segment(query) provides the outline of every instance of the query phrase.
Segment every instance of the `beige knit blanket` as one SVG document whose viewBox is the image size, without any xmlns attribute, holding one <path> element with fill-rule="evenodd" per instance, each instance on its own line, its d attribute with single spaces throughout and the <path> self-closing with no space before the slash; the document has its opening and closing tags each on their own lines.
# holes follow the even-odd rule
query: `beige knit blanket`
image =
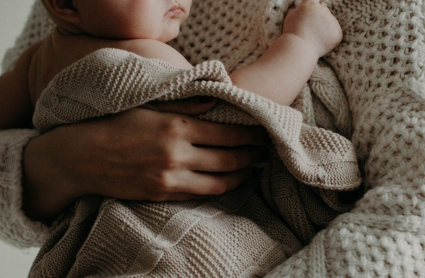
<svg viewBox="0 0 425 278">
<path fill-rule="evenodd" d="M 336 73 L 335 77 L 327 63 L 320 66 L 294 106 L 302 112 L 305 122 L 336 131 L 351 139 L 361 160 L 366 184 L 370 189 L 353 210 L 337 218 L 307 246 L 270 272 L 269 277 L 422 277 L 425 272 L 425 177 L 424 173 L 425 147 L 424 141 L 425 133 L 425 82 L 424 5 L 421 0 L 326 0 L 328 5 L 341 24 L 344 32 L 344 42 L 325 59 Z M 195 0 L 192 18 L 182 30 L 182 34 L 173 45 L 195 65 L 206 59 L 221 59 L 229 71 L 249 63 L 260 55 L 278 33 L 283 13 L 293 1 L 277 0 Z M 273 246 L 273 241 L 261 242 L 262 229 L 252 242 L 229 242 L 224 248 L 220 242 L 213 242 L 206 253 L 198 252 L 205 242 L 200 238 L 223 232 L 212 228 L 208 232 L 199 231 L 190 243 L 192 248 L 187 254 L 199 253 L 191 268 L 173 269 L 174 261 L 160 261 L 168 270 L 180 273 L 176 276 L 208 277 L 215 269 L 201 267 L 200 260 L 219 264 L 228 273 L 243 273 L 238 264 L 234 266 L 216 259 L 218 253 L 228 256 L 238 256 L 243 260 L 247 259 L 245 251 L 235 255 L 231 249 L 238 245 L 252 244 Z M 61 267 L 66 264 L 71 268 L 78 253 L 70 246 L 80 239 L 88 236 L 95 240 L 95 232 L 84 229 L 83 225 L 92 226 L 100 200 L 89 204 L 86 210 L 77 210 L 79 218 L 85 221 L 74 233 L 67 232 L 68 227 L 66 223 L 52 235 L 52 239 L 62 243 L 69 256 L 59 257 L 60 249 L 45 245 L 32 270 L 40 270 L 42 259 L 50 256 L 49 268 L 44 269 L 45 277 L 55 277 L 54 259 Z M 25 48 L 48 33 L 52 25 L 39 3 L 35 7 L 25 30 L 14 49 L 8 53 L 4 68 L 10 68 Z M 272 219 L 273 214 L 265 214 L 255 221 L 248 221 L 243 225 L 234 226 L 233 234 L 240 236 L 259 223 L 262 228 Z M 143 256 L 138 245 L 134 247 L 126 240 L 119 246 L 128 251 L 133 261 Z M 137 225 L 117 223 L 116 228 L 107 230 L 111 237 Z M 112 259 L 128 264 L 128 255 L 118 251 Z M 101 250 L 108 250 L 108 241 L 92 245 L 79 241 L 80 246 L 96 246 Z M 106 270 L 119 271 L 120 263 L 106 266 Z M 248 254 L 261 261 L 263 252 Z M 82 251 L 81 256 L 90 264 L 90 259 Z M 275 222 L 280 232 L 282 218 Z M 121 213 L 132 215 L 132 209 L 127 209 Z M 256 202 L 247 197 L 247 206 Z M 146 224 L 154 227 L 156 219 Z M 346 94 L 352 117 L 348 112 Z M 150 214 L 152 210 L 136 212 Z M 69 241 L 60 239 L 67 234 Z M 99 271 L 95 266 L 90 273 Z M 77 266 L 85 268 L 85 264 Z"/>
<path fill-rule="evenodd" d="M 104 49 L 95 52 L 61 72 L 49 85 L 38 102 L 33 121 L 38 130 L 45 131 L 58 125 L 72 123 L 137 107 L 151 100 L 173 100 L 199 95 L 213 96 L 223 100 L 218 106 L 200 117 L 205 120 L 235 124 L 261 124 L 268 130 L 274 146 L 271 151 L 269 165 L 263 171 L 262 176 L 223 196 L 202 201 L 157 203 L 120 201 L 107 199 L 95 206 L 90 198 L 82 201 L 58 230 L 66 230 L 66 234 L 54 235 L 43 250 L 31 273 L 32 277 L 44 277 L 47 272 L 52 276 L 57 277 L 67 274 L 75 278 L 93 274 L 112 277 L 120 275 L 143 275 L 147 277 L 170 277 L 195 275 L 201 277 L 234 277 L 264 275 L 276 265 L 298 251 L 311 240 L 318 230 L 325 227 L 338 213 L 347 211 L 351 206 L 340 202 L 337 192 L 356 189 L 361 182 L 356 156 L 351 142 L 342 136 L 327 130 L 303 124 L 301 113 L 289 107 L 279 105 L 267 99 L 233 86 L 222 63 L 215 61 L 201 63 L 191 70 L 181 70 L 163 61 L 144 58 L 125 51 L 113 49 Z M 89 234 L 80 232 L 91 230 Z"/>
</svg>

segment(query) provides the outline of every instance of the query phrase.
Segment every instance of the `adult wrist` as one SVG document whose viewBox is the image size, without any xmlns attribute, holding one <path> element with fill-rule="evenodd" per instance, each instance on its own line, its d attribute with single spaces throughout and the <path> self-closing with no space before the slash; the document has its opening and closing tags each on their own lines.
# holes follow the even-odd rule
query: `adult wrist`
<svg viewBox="0 0 425 278">
<path fill-rule="evenodd" d="M 0 233 L 2 239 L 12 244 L 23 248 L 40 245 L 44 242 L 47 237 L 50 229 L 45 225 L 39 222 L 33 221 L 23 212 L 23 155 L 25 146 L 39 133 L 34 130 L 26 129 L 12 129 L 10 130 L 0 130 L 0 149 L 3 163 L 0 163 L 0 206 L 1 210 L 0 219 L 0 224 L 3 228 Z"/>
<path fill-rule="evenodd" d="M 35 221 L 40 221 L 49 224 L 59 215 L 79 198 L 78 191 L 74 188 L 66 184 L 66 180 L 62 177 L 58 166 L 52 158 L 53 153 L 48 150 L 44 136 L 40 136 L 31 141 L 24 150 L 23 163 L 23 209 L 26 215 L 31 219 Z"/>
</svg>

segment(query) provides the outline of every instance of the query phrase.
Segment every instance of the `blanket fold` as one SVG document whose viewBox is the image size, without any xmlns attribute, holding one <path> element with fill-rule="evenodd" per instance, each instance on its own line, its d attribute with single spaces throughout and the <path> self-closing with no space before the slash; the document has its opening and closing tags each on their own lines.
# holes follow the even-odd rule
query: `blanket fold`
<svg viewBox="0 0 425 278">
<path fill-rule="evenodd" d="M 325 128 L 339 133 L 352 141 L 360 158 L 366 186 L 371 189 L 357 204 L 354 210 L 337 218 L 321 232 L 304 248 L 270 272 L 268 277 L 422 277 L 425 272 L 425 232 L 425 208 L 424 147 L 425 89 L 424 41 L 425 29 L 424 2 L 420 0 L 324 0 L 341 25 L 344 32 L 343 44 L 325 58 L 327 63 L 320 62 L 309 82 L 293 105 L 303 116 L 304 123 Z M 192 15 L 182 28 L 180 37 L 170 43 L 194 65 L 213 59 L 222 61 L 229 72 L 253 62 L 281 32 L 284 13 L 294 0 L 193 0 Z M 269 262 L 271 266 L 279 263 L 281 254 L 291 254 L 299 238 L 287 236 L 273 253 L 278 255 L 271 259 L 268 252 L 261 253 L 265 244 L 272 249 L 275 241 L 264 241 L 264 234 L 257 230 L 253 238 L 240 238 L 257 226 L 277 239 L 280 232 L 290 235 L 288 226 L 280 224 L 286 217 L 272 218 L 280 213 L 273 199 L 274 189 L 261 185 L 260 195 L 248 195 L 236 218 L 254 219 L 250 222 L 232 225 L 200 231 L 187 242 L 199 255 L 196 260 L 188 254 L 187 258 L 194 263 L 186 268 L 174 268 L 174 264 L 180 257 L 166 255 L 158 264 L 181 277 L 212 277 L 218 273 L 225 277 L 235 277 L 238 273 L 263 275 L 267 270 L 261 271 L 261 261 Z M 108 247 L 108 240 L 96 241 L 96 233 L 100 230 L 93 227 L 99 211 L 110 208 L 117 201 L 97 199 L 83 199 L 76 208 L 74 217 L 69 217 L 54 231 L 35 262 L 32 273 L 44 277 L 66 277 L 72 267 L 90 274 L 117 273 L 139 254 L 140 247 L 122 243 L 118 251 L 106 258 L 116 264 L 102 263 L 104 257 L 88 256 L 87 248 L 92 247 L 103 250 Z M 33 228 L 39 223 L 29 223 L 19 208 L 21 170 L 14 170 L 6 166 L 7 175 L 0 185 L 8 202 L 1 205 L 1 214 L 2 236 L 13 242 L 27 246 L 43 241 L 46 229 Z M 25 49 L 48 34 L 54 26 L 43 7 L 41 1 L 37 0 L 25 29 L 3 62 L 3 70 L 10 70 Z M 263 170 L 263 176 L 273 175 L 279 181 L 278 173 L 291 183 L 287 194 L 305 204 L 303 198 L 316 196 L 316 202 L 324 202 L 332 209 L 332 195 L 320 188 L 301 192 L 301 188 L 311 186 L 299 185 L 278 169 L 268 167 Z M 227 227 L 239 236 L 240 241 L 215 241 L 206 248 L 201 234 L 205 235 L 222 231 Z M 143 222 L 157 234 L 162 226 L 160 209 L 145 205 L 147 221 Z M 107 231 L 112 240 L 124 230 L 140 223 L 137 217 L 125 223 L 119 222 Z M 18 138 L 24 138 L 37 133 L 25 130 L 21 137 L 17 137 L 16 131 L 8 131 L 14 136 L 2 135 L 7 152 Z M 254 258 L 260 264 L 227 264 L 227 259 L 235 256 L 245 261 Z M 301 215 L 312 220 L 318 212 L 305 205 Z M 13 156 L 14 168 L 20 168 L 18 150 L 14 149 Z M 268 208 L 260 216 L 251 212 L 260 208 L 266 202 Z M 247 246 L 253 250 L 248 257 L 241 251 Z M 208 268 L 198 262 L 205 259 L 211 260 Z M 134 208 L 126 203 L 124 217 Z M 313 223 L 315 227 L 324 227 L 324 222 Z M 215 271 L 214 262 L 224 271 Z M 9 182 L 11 174 L 17 182 Z M 275 224 L 277 229 L 269 230 Z"/>
<path fill-rule="evenodd" d="M 249 114 L 242 118 L 240 109 L 236 110 L 229 106 L 225 109 L 219 107 L 200 118 L 217 122 L 237 124 L 261 124 L 267 129 L 280 156 L 293 175 L 303 183 L 322 188 L 338 190 L 353 190 L 359 185 L 361 178 L 359 174 L 356 155 L 350 141 L 336 133 L 303 124 L 301 113 L 289 107 L 279 105 L 267 99 L 233 86 L 222 63 L 218 61 L 204 62 L 190 70 L 181 70 L 164 61 L 143 58 L 135 54 L 115 49 L 102 49 L 91 54 L 66 69 L 54 79 L 43 93 L 37 105 L 33 120 L 35 127 L 43 132 L 61 124 L 67 124 L 122 111 L 137 107 L 151 100 L 160 100 L 165 101 L 186 98 L 199 95 L 214 96 L 240 108 Z"/>
<path fill-rule="evenodd" d="M 158 203 L 105 200 L 93 206 L 89 197 L 80 201 L 75 210 L 52 237 L 41 252 L 32 269 L 30 277 L 40 277 L 51 271 L 52 263 L 56 261 L 56 275 L 68 275 L 73 278 L 89 275 L 115 276 L 120 275 L 140 275 L 148 277 L 184 275 L 180 272 L 185 268 L 188 276 L 197 274 L 203 277 L 248 277 L 265 274 L 273 267 L 298 251 L 313 238 L 316 233 L 340 213 L 350 209 L 353 202 L 347 204 L 339 201 L 338 192 L 357 189 L 362 182 L 354 149 L 350 141 L 340 135 L 324 129 L 306 125 L 300 112 L 292 108 L 279 105 L 267 99 L 233 86 L 222 63 L 217 61 L 204 62 L 189 70 L 179 69 L 164 61 L 144 58 L 122 50 L 112 49 L 102 49 L 91 54 L 67 68 L 52 81 L 43 93 L 37 105 L 33 121 L 38 130 L 46 131 L 58 125 L 73 123 L 91 118 L 135 108 L 151 100 L 167 101 L 201 95 L 213 96 L 222 100 L 217 107 L 199 118 L 205 120 L 233 124 L 260 124 L 268 130 L 273 143 L 269 162 L 260 177 L 223 196 L 201 201 L 174 203 Z M 57 257 L 70 259 L 57 266 Z"/>
</svg>

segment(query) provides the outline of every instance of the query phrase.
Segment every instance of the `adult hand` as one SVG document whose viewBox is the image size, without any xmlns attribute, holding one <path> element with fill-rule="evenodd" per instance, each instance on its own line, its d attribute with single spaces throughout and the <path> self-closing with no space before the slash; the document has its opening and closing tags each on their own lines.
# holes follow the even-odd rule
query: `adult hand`
<svg viewBox="0 0 425 278">
<path fill-rule="evenodd" d="M 221 194 L 236 187 L 250 176 L 250 165 L 260 159 L 264 153 L 268 134 L 260 127 L 252 127 L 218 124 L 197 120 L 185 115 L 194 115 L 206 112 L 216 104 L 215 99 L 195 98 L 186 100 L 166 103 L 150 103 L 144 109 L 136 108 L 125 112 L 71 125 L 61 126 L 32 140 L 25 149 L 24 158 L 25 181 L 24 188 L 24 209 L 28 216 L 47 223 L 82 196 L 94 194 L 122 199 L 155 201 L 186 200 L 204 196 Z"/>
</svg>

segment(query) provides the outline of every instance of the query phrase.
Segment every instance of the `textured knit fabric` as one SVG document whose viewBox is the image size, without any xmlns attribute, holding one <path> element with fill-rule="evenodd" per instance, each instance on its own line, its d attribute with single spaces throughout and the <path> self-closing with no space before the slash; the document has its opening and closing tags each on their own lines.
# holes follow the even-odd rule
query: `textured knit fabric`
<svg viewBox="0 0 425 278">
<path fill-rule="evenodd" d="M 376 1 L 346 0 L 344 1 L 328 1 L 329 6 L 336 16 L 344 31 L 344 42 L 327 59 L 337 73 L 347 93 L 353 117 L 354 132 L 352 140 L 356 147 L 358 156 L 363 160 L 366 182 L 371 189 L 356 205 L 352 211 L 334 220 L 328 228 L 317 235 L 311 244 L 270 273 L 267 277 L 425 277 L 425 143 L 424 139 L 425 127 L 425 30 L 424 3 L 420 0 L 380 0 Z"/>
<path fill-rule="evenodd" d="M 354 210 L 334 220 L 329 227 L 315 237 L 310 245 L 293 256 L 270 273 L 270 277 L 423 277 L 425 236 L 424 228 L 425 187 L 423 163 L 425 157 L 423 144 L 424 132 L 424 59 L 424 4 L 419 0 L 332 0 L 326 2 L 341 24 L 344 32 L 343 44 L 325 58 L 336 72 L 344 90 L 323 81 L 336 77 L 328 67 L 315 72 L 310 82 L 310 88 L 306 88 L 294 105 L 301 110 L 308 124 L 315 124 L 350 135 L 351 121 L 344 95 L 345 90 L 352 111 L 354 132 L 352 138 L 358 154 L 362 159 L 366 183 L 371 189 L 357 204 Z M 232 57 L 240 49 L 248 49 L 245 54 L 269 43 L 269 36 L 261 36 L 253 47 L 245 47 L 244 41 L 249 45 L 251 34 L 255 37 L 260 26 L 265 26 L 263 34 L 273 34 L 279 27 L 275 27 L 289 3 L 285 1 L 269 1 L 266 7 L 269 11 L 269 18 L 265 15 L 261 24 L 249 17 L 258 10 L 252 8 L 256 1 L 221 1 L 199 0 L 194 2 L 194 21 L 190 21 L 182 31 L 183 40 L 177 40 L 178 49 L 195 64 L 207 57 L 216 59 Z M 50 31 L 46 26 L 52 26 L 40 5 L 36 5 L 24 35 L 19 40 L 18 47 L 8 52 L 9 58 L 4 66 L 9 69 L 23 49 Z M 36 241 L 36 233 L 42 234 L 42 230 L 18 220 L 19 214 L 15 208 L 5 205 L 1 209 L 15 216 L 0 221 L 14 221 L 14 235 L 20 235 L 28 228 L 28 237 Z M 2 183 L 2 190 L 8 194 L 13 185 Z M 21 174 L 17 170 L 14 175 L 18 180 Z M 23 242 L 22 238 L 15 236 L 13 240 Z M 239 63 L 235 63 L 227 69 L 231 69 Z M 2 226 L 12 228 L 11 223 Z M 187 45 L 183 42 L 188 40 L 192 41 Z M 15 200 L 7 201 L 11 205 Z M 316 105 L 301 105 L 311 103 Z"/>
<path fill-rule="evenodd" d="M 23 149 L 30 140 L 39 134 L 34 130 L 0 130 L 0 197 L 0 238 L 5 241 L 16 246 L 23 248 L 34 246 L 41 246 L 46 240 L 53 227 L 48 227 L 42 223 L 38 222 L 34 222 L 27 218 L 22 210 L 22 163 Z M 22 52 L 33 43 L 50 33 L 52 24 L 47 15 L 41 3 L 37 3 L 34 7 L 29 18 L 24 31 L 17 40 L 15 46 L 6 53 L 2 66 L 2 72 L 5 72 L 13 68 L 15 62 Z"/>
<path fill-rule="evenodd" d="M 301 113 L 289 107 L 279 105 L 267 99 L 233 86 L 222 63 L 217 61 L 204 62 L 189 70 L 181 70 L 163 61 L 144 58 L 125 51 L 113 49 L 102 49 L 89 55 L 58 74 L 44 91 L 37 104 L 33 120 L 35 127 L 44 132 L 58 125 L 76 122 L 137 107 L 151 100 L 172 100 L 186 98 L 196 95 L 207 95 L 220 98 L 223 102 L 200 118 L 206 120 L 234 124 L 260 124 L 268 130 L 276 150 L 271 151 L 271 160 L 260 180 L 256 178 L 240 189 L 212 200 L 179 203 L 175 202 L 159 203 L 107 200 L 84 218 L 96 219 L 94 224 L 85 222 L 78 216 L 88 211 L 86 202 L 81 202 L 66 224 L 58 228 L 63 234 L 65 225 L 69 226 L 62 238 L 55 235 L 48 240 L 38 257 L 30 274 L 31 277 L 59 277 L 65 274 L 75 277 L 94 275 L 113 277 L 118 276 L 142 275 L 148 277 L 176 277 L 186 270 L 185 276 L 193 275 L 199 277 L 234 277 L 264 275 L 275 266 L 298 251 L 313 238 L 318 229 L 324 228 L 339 213 L 348 211 L 352 206 L 339 202 L 338 190 L 355 190 L 362 181 L 352 143 L 342 136 L 327 130 L 303 124 Z M 82 230 L 91 230 L 90 235 L 77 233 Z M 267 196 L 259 192 L 266 192 L 270 200 L 260 201 Z"/>
<path fill-rule="evenodd" d="M 33 138 L 39 134 L 34 130 L 0 130 L 0 222 L 0 234 L 2 239 L 9 243 L 13 244 L 17 242 L 19 247 L 27 247 L 36 244 L 40 245 L 46 241 L 49 230 L 46 226 L 41 223 L 34 223 L 25 216 L 22 210 L 22 188 L 21 184 L 22 176 L 22 156 L 25 145 Z"/>
</svg>

